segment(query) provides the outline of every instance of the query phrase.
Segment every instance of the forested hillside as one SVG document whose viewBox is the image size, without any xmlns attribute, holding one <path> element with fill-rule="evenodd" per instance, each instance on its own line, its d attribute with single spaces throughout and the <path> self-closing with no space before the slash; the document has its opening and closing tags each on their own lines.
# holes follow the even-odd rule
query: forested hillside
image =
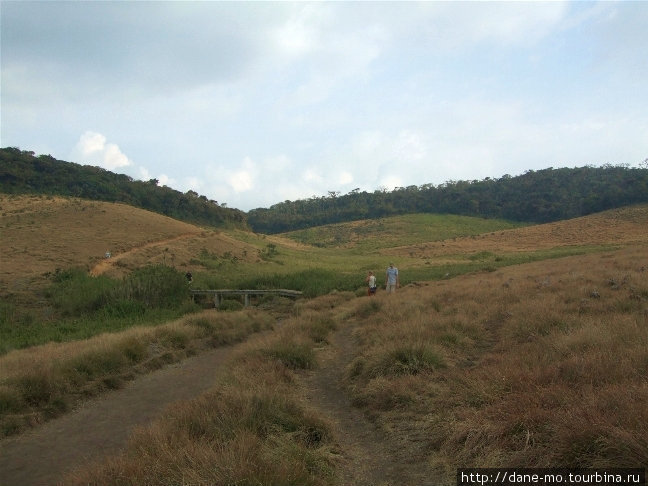
<svg viewBox="0 0 648 486">
<path fill-rule="evenodd" d="M 572 218 L 627 205 L 648 202 L 648 167 L 634 168 L 624 165 L 606 165 L 602 167 L 554 168 L 526 172 L 520 176 L 468 181 L 449 181 L 437 186 L 430 184 L 397 188 L 393 191 L 379 190 L 368 192 L 356 189 L 344 195 L 330 191 L 326 196 L 294 201 L 285 201 L 266 208 L 258 208 L 246 213 L 236 209 L 227 208 L 192 191 L 185 193 L 157 185 L 157 180 L 140 181 L 99 168 L 57 160 L 48 155 L 35 156 L 33 152 L 4 147 L 0 152 L 0 192 L 11 194 L 43 194 L 69 196 L 113 202 L 120 202 L 166 215 L 180 220 L 203 225 L 249 227 L 257 233 L 273 234 L 335 223 L 416 213 L 450 214 L 503 219 L 522 222 L 543 223 Z"/>
<path fill-rule="evenodd" d="M 98 167 L 86 166 L 58 160 L 48 155 L 35 156 L 34 152 L 22 151 L 16 148 L 1 148 L 0 153 L 0 192 L 11 194 L 40 194 L 70 196 L 101 201 L 120 202 L 159 213 L 176 219 L 201 225 L 208 225 L 217 227 L 230 226 L 245 227 L 245 214 L 240 210 L 222 207 L 218 203 L 192 191 L 184 193 L 165 187 L 158 186 L 155 178 L 147 182 L 134 180 L 128 176 L 111 172 Z"/>
<path fill-rule="evenodd" d="M 264 209 L 256 209 L 248 212 L 248 223 L 254 231 L 264 233 L 278 233 L 326 224 L 412 213 L 432 213 L 465 215 L 537 223 L 551 222 L 586 215 L 605 210 L 642 202 L 648 202 L 648 168 L 633 168 L 623 165 L 607 165 L 602 167 L 552 168 L 536 171 L 528 171 L 522 175 L 514 177 L 506 175 L 498 179 L 487 178 L 479 181 L 450 181 L 437 186 L 431 184 L 398 188 L 393 191 L 360 192 L 358 188 L 345 195 L 331 192 L 326 196 L 294 201 L 286 201 Z"/>
</svg>

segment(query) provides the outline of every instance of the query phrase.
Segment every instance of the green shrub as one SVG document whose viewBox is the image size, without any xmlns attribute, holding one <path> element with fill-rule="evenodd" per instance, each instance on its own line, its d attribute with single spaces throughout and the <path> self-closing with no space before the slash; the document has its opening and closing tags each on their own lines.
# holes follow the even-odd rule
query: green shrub
<svg viewBox="0 0 648 486">
<path fill-rule="evenodd" d="M 232 299 L 225 299 L 220 302 L 218 309 L 222 311 L 238 311 L 243 309 L 244 307 L 240 301 Z"/>
<path fill-rule="evenodd" d="M 108 317 L 123 318 L 135 316 L 142 316 L 146 311 L 143 303 L 132 300 L 117 300 L 117 301 L 109 303 L 102 309 L 103 314 Z"/>
<path fill-rule="evenodd" d="M 94 313 L 112 301 L 112 294 L 118 282 L 105 276 L 91 277 L 85 270 L 78 268 L 73 268 L 63 271 L 57 270 L 53 278 L 54 283 L 47 292 L 56 308 L 64 317 L 77 316 Z"/>
<path fill-rule="evenodd" d="M 185 276 L 180 272 L 170 267 L 162 265 L 152 265 L 136 270 L 125 278 L 114 292 L 113 297 L 120 300 L 140 302 L 145 308 L 171 308 L 179 306 L 183 301 L 187 300 L 189 294 Z"/>
</svg>

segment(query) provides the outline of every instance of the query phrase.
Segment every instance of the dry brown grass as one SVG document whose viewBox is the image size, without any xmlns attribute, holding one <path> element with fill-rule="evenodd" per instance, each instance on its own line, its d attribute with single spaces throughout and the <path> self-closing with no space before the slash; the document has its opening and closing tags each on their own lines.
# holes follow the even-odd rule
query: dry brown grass
<svg viewBox="0 0 648 486">
<path fill-rule="evenodd" d="M 89 465 L 66 478 L 65 485 L 129 485 L 162 484 L 213 485 L 277 485 L 322 486 L 335 484 L 333 444 L 328 421 L 309 407 L 297 383 L 294 370 L 307 368 L 309 364 L 294 357 L 310 355 L 316 342 L 310 336 L 310 331 L 302 318 L 287 320 L 277 332 L 246 343 L 223 370 L 216 387 L 211 391 L 193 400 L 173 406 L 150 427 L 136 431 L 124 453 L 97 464 Z"/>
<path fill-rule="evenodd" d="M 567 246 L 612 244 L 617 245 L 639 244 L 648 242 L 648 207 L 644 205 L 612 210 L 570 220 L 484 234 L 480 235 L 392 248 L 381 252 L 386 255 L 401 256 L 411 256 L 419 258 L 436 258 L 453 255 L 467 255 L 483 251 L 502 253 L 541 250 Z"/>
<path fill-rule="evenodd" d="M 403 288 L 396 295 L 357 299 L 345 291 L 299 305 L 295 318 L 286 322 L 280 332 L 249 349 L 235 361 L 219 387 L 211 394 L 170 411 L 167 419 L 137 434 L 127 452 L 105 464 L 87 469 L 65 484 L 163 484 L 163 480 L 183 484 L 325 484 L 334 483 L 326 423 L 307 407 L 294 380 L 294 370 L 316 368 L 312 347 L 325 345 L 327 331 L 353 325 L 357 349 L 346 374 L 349 393 L 394 443 L 453 485 L 457 467 L 518 466 L 635 466 L 648 463 L 648 230 L 647 207 L 621 209 L 570 221 L 395 249 L 391 254 L 440 259 L 483 251 L 514 252 L 578 245 L 619 245 L 620 250 L 534 263 Z M 183 266 L 202 249 L 256 259 L 257 252 L 232 238 L 125 206 L 62 199 L 4 197 L 0 200 L 2 233 L 0 284 L 11 292 L 22 292 L 45 271 L 80 265 L 92 268 L 109 248 L 115 256 L 110 269 L 117 273 L 151 261 Z M 78 359 L 105 356 L 108 367 L 123 360 L 111 351 L 120 348 L 119 356 L 144 356 L 161 341 L 170 349 L 181 349 L 195 339 L 205 339 L 216 327 L 212 321 L 186 322 L 140 333 L 141 329 L 72 344 L 51 345 L 12 353 L 0 358 L 0 395 L 11 408 L 21 399 L 7 384 L 13 380 L 46 391 L 61 369 L 74 370 Z M 62 375 L 77 391 L 82 388 L 75 375 Z M 52 245 L 42 244 L 45 235 L 52 235 Z M 32 379 L 22 379 L 29 365 Z M 104 382 L 105 376 L 96 374 L 97 383 Z M 21 269 L 20 260 L 33 262 Z"/>
<path fill-rule="evenodd" d="M 82 341 L 63 343 L 53 343 L 10 352 L 0 357 L 0 436 L 14 434 L 68 410 L 86 398 L 111 388 L 119 388 L 124 381 L 184 358 L 201 350 L 241 341 L 251 334 L 272 327 L 274 319 L 265 313 L 254 310 L 247 310 L 239 313 L 219 313 L 207 311 L 154 327 L 136 327 L 123 332 L 101 335 Z"/>
<path fill-rule="evenodd" d="M 256 249 L 221 232 L 205 229 L 154 213 L 122 204 L 101 202 L 62 197 L 0 195 L 0 287 L 4 297 L 11 296 L 20 300 L 22 306 L 37 306 L 38 290 L 48 283 L 45 274 L 72 267 L 80 267 L 117 277 L 131 270 L 145 265 L 162 263 L 184 270 L 197 271 L 192 261 L 203 250 L 219 255 L 228 254 L 242 261 L 253 261 L 257 254 Z M 103 259 L 106 251 L 113 253 L 110 260 Z"/>
<path fill-rule="evenodd" d="M 454 484 L 457 467 L 579 467 L 640 466 L 648 463 L 648 304 L 648 246 L 638 246 L 610 253 L 575 257 L 506 268 L 493 273 L 465 276 L 416 288 L 405 288 L 398 294 L 371 302 L 354 302 L 348 313 L 356 320 L 357 356 L 347 371 L 348 383 L 354 398 L 394 440 L 411 450 L 411 456 L 427 462 L 435 473 L 444 474 L 447 484 Z"/>
</svg>

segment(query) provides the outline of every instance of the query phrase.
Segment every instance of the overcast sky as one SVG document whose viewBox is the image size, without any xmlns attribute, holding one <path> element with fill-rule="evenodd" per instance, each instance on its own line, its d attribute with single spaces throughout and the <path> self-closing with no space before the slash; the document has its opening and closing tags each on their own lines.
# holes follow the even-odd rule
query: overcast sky
<svg viewBox="0 0 648 486">
<path fill-rule="evenodd" d="M 648 157 L 648 2 L 300 2 L 175 2 L 1 1 L 1 143 L 79 163 L 95 165 L 139 179 L 155 179 L 182 192 L 190 190 L 244 211 L 280 202 L 360 189 L 369 190 L 516 175 L 543 168 L 625 163 L 635 167 Z"/>
</svg>

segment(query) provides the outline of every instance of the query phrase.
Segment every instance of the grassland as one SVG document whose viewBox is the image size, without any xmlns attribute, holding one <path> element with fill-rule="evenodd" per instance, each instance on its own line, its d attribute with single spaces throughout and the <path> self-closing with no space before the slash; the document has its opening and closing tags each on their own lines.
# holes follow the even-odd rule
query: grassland
<svg viewBox="0 0 648 486">
<path fill-rule="evenodd" d="M 82 400 L 159 366 L 209 347 L 244 340 L 250 333 L 275 327 L 274 333 L 237 353 L 210 394 L 176 407 L 149 428 L 136 433 L 126 453 L 81 469 L 65 480 L 65 484 L 161 484 L 163 477 L 181 484 L 337 484 L 359 457 L 351 450 L 341 450 L 337 417 L 306 393 L 309 378 L 319 373 L 318 354 L 327 349 L 336 355 L 343 375 L 338 388 L 399 453 L 392 457 L 440 484 L 454 484 L 456 467 L 637 467 L 648 463 L 646 399 L 648 391 L 648 206 L 631 207 L 553 224 L 519 227 L 506 222 L 442 216 L 415 216 L 335 226 L 271 237 L 239 231 L 216 232 L 173 222 L 116 205 L 69 200 L 6 197 L 0 201 L 3 258 L 0 278 L 3 284 L 4 324 L 20 324 L 18 333 L 61 324 L 51 285 L 57 268 L 80 266 L 97 282 L 102 278 L 123 283 L 143 264 L 155 263 L 194 273 L 194 288 L 280 287 L 304 290 L 309 299 L 282 309 L 281 326 L 276 326 L 275 314 L 261 309 L 193 314 L 163 325 L 151 315 L 146 326 L 107 329 L 100 322 L 89 335 L 69 337 L 76 340 L 13 350 L 0 357 L 0 416 L 5 435 L 69 410 Z M 393 296 L 364 297 L 364 275 L 374 269 L 382 285 L 389 260 L 400 268 L 402 288 Z M 72 233 L 87 243 L 103 233 L 90 222 L 113 218 L 134 222 L 117 247 L 95 242 L 78 248 Z M 397 479 L 384 469 L 385 484 L 419 485 L 413 476 Z M 59 236 L 48 245 L 37 245 L 41 225 Z M 344 354 L 338 350 L 340 332 L 348 339 Z M 29 326 L 14 317 L 22 311 L 31 316 Z M 105 249 L 113 249 L 114 259 L 102 260 Z M 24 276 L 15 260 L 23 254 Z"/>
<path fill-rule="evenodd" d="M 637 467 L 648 462 L 648 417 L 645 402 L 648 397 L 648 322 L 647 247 L 642 247 L 509 267 L 485 274 L 461 276 L 454 279 L 406 289 L 396 298 L 351 306 L 346 320 L 352 320 L 356 347 L 346 375 L 347 388 L 357 406 L 362 407 L 391 439 L 428 466 L 431 477 L 443 477 L 443 484 L 454 484 L 457 466 L 488 467 Z"/>
</svg>

